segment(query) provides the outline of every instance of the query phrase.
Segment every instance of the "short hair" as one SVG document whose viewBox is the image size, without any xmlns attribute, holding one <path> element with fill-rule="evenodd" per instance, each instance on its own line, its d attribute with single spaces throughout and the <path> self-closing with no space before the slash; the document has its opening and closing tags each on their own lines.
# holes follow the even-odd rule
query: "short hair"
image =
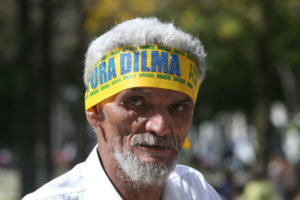
<svg viewBox="0 0 300 200">
<path fill-rule="evenodd" d="M 103 55 L 114 49 L 126 46 L 135 46 L 147 44 L 156 44 L 168 46 L 186 51 L 193 56 L 196 60 L 200 75 L 200 80 L 202 81 L 204 77 L 206 68 L 205 59 L 206 54 L 202 45 L 198 38 L 192 36 L 175 27 L 172 23 L 164 23 L 153 17 L 150 18 L 137 18 L 125 21 L 117 25 L 107 32 L 92 41 L 89 46 L 86 55 L 84 73 L 84 82 L 86 87 L 88 87 L 90 81 L 93 68 Z"/>
</svg>

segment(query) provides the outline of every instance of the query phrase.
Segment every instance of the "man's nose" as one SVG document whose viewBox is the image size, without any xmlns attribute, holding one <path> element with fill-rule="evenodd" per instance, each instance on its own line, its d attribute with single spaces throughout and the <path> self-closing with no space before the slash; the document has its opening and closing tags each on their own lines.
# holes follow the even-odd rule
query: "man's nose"
<svg viewBox="0 0 300 200">
<path fill-rule="evenodd" d="M 151 133 L 156 133 L 157 135 L 162 136 L 167 135 L 171 133 L 171 129 L 168 118 L 167 114 L 163 112 L 158 112 L 148 117 L 148 119 L 146 123 L 146 131 L 153 132 Z"/>
</svg>

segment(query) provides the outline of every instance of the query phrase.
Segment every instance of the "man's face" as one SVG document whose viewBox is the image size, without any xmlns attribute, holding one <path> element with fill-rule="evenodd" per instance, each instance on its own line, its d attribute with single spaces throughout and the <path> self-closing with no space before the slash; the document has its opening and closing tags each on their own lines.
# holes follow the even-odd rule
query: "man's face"
<svg viewBox="0 0 300 200">
<path fill-rule="evenodd" d="M 180 92 L 170 90 L 155 88 L 134 88 L 120 92 L 115 99 L 104 104 L 102 109 L 105 116 L 101 126 L 104 132 L 105 138 L 105 142 L 108 146 L 112 154 L 121 165 L 130 160 L 127 164 L 131 166 L 127 166 L 132 170 L 132 165 L 136 165 L 155 166 L 152 168 L 162 165 L 166 168 L 172 168 L 187 134 L 192 122 L 193 107 L 194 105 L 192 99 L 186 95 Z M 134 159 L 138 163 L 133 163 Z"/>
</svg>

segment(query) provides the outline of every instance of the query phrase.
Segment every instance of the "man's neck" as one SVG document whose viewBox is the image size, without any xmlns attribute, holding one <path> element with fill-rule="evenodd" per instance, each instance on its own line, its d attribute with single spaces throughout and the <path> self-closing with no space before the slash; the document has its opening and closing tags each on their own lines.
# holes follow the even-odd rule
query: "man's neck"
<svg viewBox="0 0 300 200">
<path fill-rule="evenodd" d="M 159 200 L 162 193 L 162 186 L 156 186 L 158 185 L 143 187 L 145 186 L 136 186 L 124 172 L 119 166 L 116 160 L 115 160 L 110 152 L 103 148 L 102 147 L 100 151 L 99 145 L 97 150 L 98 154 L 100 163 L 106 174 L 115 188 L 123 199 L 128 199 L 133 200 L 137 199 L 150 200 Z"/>
</svg>

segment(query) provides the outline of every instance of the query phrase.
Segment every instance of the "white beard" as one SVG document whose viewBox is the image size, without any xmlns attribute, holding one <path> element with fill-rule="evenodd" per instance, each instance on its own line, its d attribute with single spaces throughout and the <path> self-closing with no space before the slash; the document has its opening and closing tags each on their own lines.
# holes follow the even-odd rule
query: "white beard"
<svg viewBox="0 0 300 200">
<path fill-rule="evenodd" d="M 144 162 L 140 160 L 138 156 L 132 151 L 125 151 L 124 149 L 120 153 L 116 148 L 115 144 L 113 155 L 120 167 L 127 176 L 127 180 L 130 177 L 131 181 L 126 180 L 126 177 L 122 176 L 123 182 L 131 182 L 131 186 L 133 189 L 137 189 L 141 187 L 158 186 L 162 186 L 165 181 L 169 175 L 175 167 L 177 162 L 178 154 L 177 154 L 172 158 L 166 162 L 162 162 L 154 164 Z M 152 135 L 141 135 L 135 141 L 135 142 L 131 142 L 131 146 L 145 142 L 150 145 L 155 143 L 157 137 Z M 146 153 L 150 156 L 160 156 L 150 153 Z M 134 141 L 133 136 L 132 141 Z"/>
</svg>

